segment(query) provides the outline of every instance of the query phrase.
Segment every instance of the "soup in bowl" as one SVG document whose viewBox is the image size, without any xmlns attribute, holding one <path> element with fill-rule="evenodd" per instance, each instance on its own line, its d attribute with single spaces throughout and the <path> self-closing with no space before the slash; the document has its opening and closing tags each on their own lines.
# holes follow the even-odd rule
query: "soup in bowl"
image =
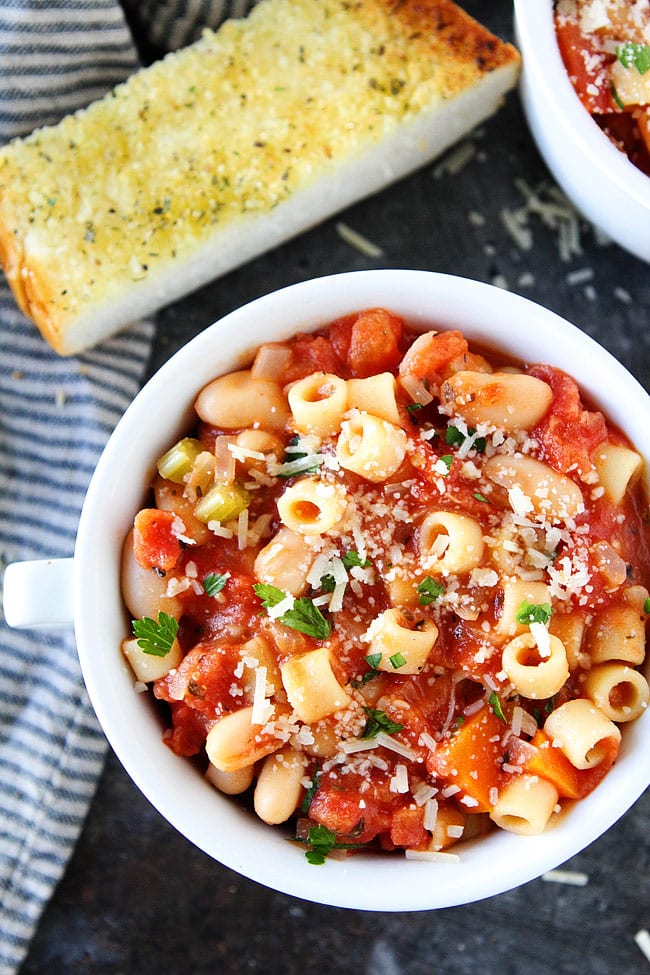
<svg viewBox="0 0 650 975">
<path fill-rule="evenodd" d="M 129 775 L 164 817 L 207 854 L 249 878 L 285 893 L 330 905 L 380 911 L 422 910 L 468 903 L 515 887 L 566 861 L 621 817 L 648 785 L 645 656 L 648 573 L 643 458 L 648 455 L 647 394 L 613 357 L 569 323 L 527 300 L 478 282 L 427 272 L 385 270 L 347 274 L 304 282 L 256 300 L 213 325 L 173 356 L 147 384 L 118 425 L 98 465 L 83 510 L 72 570 L 75 628 L 84 677 L 104 732 Z"/>
</svg>

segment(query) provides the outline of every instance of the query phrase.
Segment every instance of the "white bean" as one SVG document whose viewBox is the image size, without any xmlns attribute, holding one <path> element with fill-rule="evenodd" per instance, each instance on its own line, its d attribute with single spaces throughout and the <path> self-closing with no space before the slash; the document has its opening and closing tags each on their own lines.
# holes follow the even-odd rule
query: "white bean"
<svg viewBox="0 0 650 975">
<path fill-rule="evenodd" d="M 289 746 L 265 758 L 254 792 L 254 809 L 258 816 L 268 824 L 273 825 L 285 822 L 294 812 L 299 804 L 303 789 L 302 781 L 304 776 L 305 760 L 302 754 Z"/>
<path fill-rule="evenodd" d="M 284 431 L 290 415 L 286 395 L 277 383 L 266 380 L 257 380 L 252 377 L 250 370 L 243 370 L 224 375 L 213 380 L 200 391 L 195 402 L 195 410 L 202 421 L 223 429 L 241 429 L 260 425 L 264 428 L 274 431 Z"/>
</svg>

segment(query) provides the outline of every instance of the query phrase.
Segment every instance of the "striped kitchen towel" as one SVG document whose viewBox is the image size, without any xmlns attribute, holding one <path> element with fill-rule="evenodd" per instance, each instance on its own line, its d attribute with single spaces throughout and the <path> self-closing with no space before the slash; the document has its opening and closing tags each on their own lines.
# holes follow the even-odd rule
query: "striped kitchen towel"
<svg viewBox="0 0 650 975">
<path fill-rule="evenodd" d="M 83 824 L 103 763 L 107 746 L 83 688 L 72 632 L 12 631 L 0 619 L 0 975 L 12 975 L 21 964 L 42 911 L 63 872 Z M 150 351 L 155 324 L 142 321 L 89 353 L 70 359 L 60 359 L 19 312 L 0 273 L 0 567 L 17 560 L 71 555 L 83 496 L 100 453 L 118 419 L 139 388 Z M 245 12 L 249 4 L 240 1 L 146 0 L 125 9 L 115 0 L 0 0 L 0 143 L 48 123 L 104 94 L 138 66 L 139 39 L 133 31 L 143 30 L 143 41 L 167 50 L 193 39 L 202 23 L 214 26 L 222 17 Z"/>
</svg>

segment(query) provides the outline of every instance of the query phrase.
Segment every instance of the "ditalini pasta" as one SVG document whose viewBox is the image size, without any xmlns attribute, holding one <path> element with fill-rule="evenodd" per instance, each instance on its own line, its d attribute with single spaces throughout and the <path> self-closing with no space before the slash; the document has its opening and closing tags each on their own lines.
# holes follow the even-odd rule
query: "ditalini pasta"
<svg viewBox="0 0 650 975">
<path fill-rule="evenodd" d="M 389 310 L 373 308 L 350 314 L 315 333 L 260 347 L 250 368 L 213 379 L 196 397 L 196 426 L 161 457 L 147 504 L 137 513 L 123 550 L 122 588 L 134 625 L 122 648 L 140 691 L 149 686 L 166 715 L 165 743 L 180 756 L 196 756 L 209 783 L 227 795 L 248 796 L 251 810 L 270 825 L 288 823 L 311 863 L 322 863 L 329 851 L 401 850 L 422 860 L 497 827 L 527 835 L 542 832 L 570 800 L 580 799 L 596 788 L 618 757 L 622 726 L 643 714 L 650 696 L 643 670 L 650 599 L 650 543 L 642 457 L 604 417 L 584 404 L 574 379 L 549 365 L 522 365 L 501 354 L 471 347 L 458 330 L 417 333 Z"/>
</svg>

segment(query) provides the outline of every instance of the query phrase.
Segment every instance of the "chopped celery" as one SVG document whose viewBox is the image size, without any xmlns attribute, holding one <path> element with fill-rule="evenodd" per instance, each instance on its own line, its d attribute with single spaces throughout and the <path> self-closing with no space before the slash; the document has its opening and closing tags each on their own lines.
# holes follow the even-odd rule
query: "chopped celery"
<svg viewBox="0 0 650 975">
<path fill-rule="evenodd" d="M 197 519 L 206 524 L 212 521 L 218 521 L 224 523 L 235 519 L 250 504 L 250 495 L 245 489 L 235 483 L 220 483 L 216 482 L 207 493 L 196 505 L 194 509 L 194 514 Z"/>
<path fill-rule="evenodd" d="M 191 438 L 183 438 L 162 456 L 157 463 L 158 472 L 164 479 L 179 483 L 183 483 L 191 471 L 197 456 L 205 448 L 199 440 Z"/>
</svg>

